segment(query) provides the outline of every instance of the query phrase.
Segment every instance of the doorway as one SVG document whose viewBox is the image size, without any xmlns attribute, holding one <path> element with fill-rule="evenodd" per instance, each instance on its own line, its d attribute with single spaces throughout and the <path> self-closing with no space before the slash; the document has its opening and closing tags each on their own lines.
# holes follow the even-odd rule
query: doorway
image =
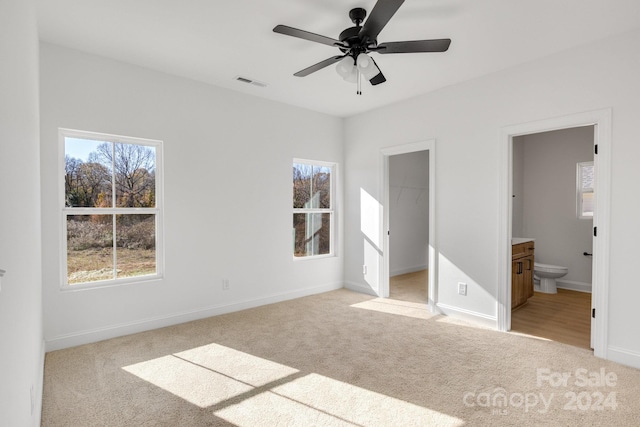
<svg viewBox="0 0 640 427">
<path fill-rule="evenodd" d="M 429 150 L 419 151 L 389 156 L 389 297 L 396 300 L 426 304 L 428 300 L 427 294 L 428 262 L 428 247 L 429 171 Z"/>
<path fill-rule="evenodd" d="M 513 139 L 517 136 L 584 126 L 594 126 L 594 171 L 596 186 L 595 190 L 596 198 L 593 215 L 592 302 L 592 315 L 590 328 L 591 344 L 596 357 L 607 358 L 608 277 L 609 259 L 609 209 L 610 183 L 611 109 L 605 109 L 505 127 L 501 131 L 500 154 L 500 171 L 499 266 L 499 281 L 497 292 L 498 310 L 497 310 L 499 330 L 507 331 L 511 329 L 511 248 L 513 201 Z"/>
<path fill-rule="evenodd" d="M 381 151 L 383 218 L 381 225 L 381 233 L 383 240 L 382 263 L 379 296 L 386 298 L 393 297 L 406 299 L 428 305 L 429 309 L 434 312 L 437 299 L 436 278 L 435 208 L 435 139 L 426 141 L 384 148 Z M 394 291 L 394 295 L 390 295 L 390 283 L 393 279 L 399 285 Z M 403 218 L 407 224 L 402 224 Z"/>
<path fill-rule="evenodd" d="M 524 261 L 526 282 L 514 275 L 512 288 L 512 306 L 511 331 L 590 349 L 593 235 L 593 193 L 594 126 L 583 126 L 518 136 L 512 138 L 512 238 L 520 242 L 532 239 L 527 245 L 531 245 L 535 261 L 535 266 Z M 518 283 L 527 290 L 534 289 L 532 293 L 513 292 Z M 540 280 L 543 275 L 555 276 L 547 279 Z M 513 262 L 523 261 L 516 255 Z"/>
</svg>

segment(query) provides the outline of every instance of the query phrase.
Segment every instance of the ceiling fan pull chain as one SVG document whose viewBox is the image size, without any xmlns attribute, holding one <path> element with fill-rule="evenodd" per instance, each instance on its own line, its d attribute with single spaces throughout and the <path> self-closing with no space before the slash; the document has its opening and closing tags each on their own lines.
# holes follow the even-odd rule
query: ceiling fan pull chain
<svg viewBox="0 0 640 427">
<path fill-rule="evenodd" d="M 357 76 L 357 95 L 362 95 L 361 88 L 361 75 L 360 71 L 356 68 Z"/>
</svg>

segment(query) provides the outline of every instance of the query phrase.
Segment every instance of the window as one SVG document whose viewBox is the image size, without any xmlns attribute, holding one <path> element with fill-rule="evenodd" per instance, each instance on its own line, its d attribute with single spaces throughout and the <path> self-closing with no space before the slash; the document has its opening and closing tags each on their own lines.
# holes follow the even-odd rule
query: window
<svg viewBox="0 0 640 427">
<path fill-rule="evenodd" d="M 580 219 L 592 219 L 594 212 L 594 205 L 595 201 L 594 194 L 595 183 L 594 166 L 593 162 L 583 162 L 577 164 L 577 214 Z"/>
<path fill-rule="evenodd" d="M 150 140 L 61 129 L 60 139 L 64 156 L 62 170 L 64 175 L 62 196 L 63 262 L 63 287 L 77 287 L 119 283 L 159 277 L 161 271 L 160 240 L 162 202 L 161 197 L 161 142 Z"/>
<path fill-rule="evenodd" d="M 334 204 L 333 200 L 334 188 L 334 164 L 296 159 L 293 164 L 293 253 L 295 258 L 326 256 L 333 255 Z"/>
</svg>

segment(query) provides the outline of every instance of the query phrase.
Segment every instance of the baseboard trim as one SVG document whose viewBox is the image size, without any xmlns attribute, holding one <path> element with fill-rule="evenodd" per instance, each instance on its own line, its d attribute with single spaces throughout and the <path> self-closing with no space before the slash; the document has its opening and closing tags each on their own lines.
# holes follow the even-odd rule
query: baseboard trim
<svg viewBox="0 0 640 427">
<path fill-rule="evenodd" d="M 625 365 L 640 369 L 640 353 L 620 348 L 613 346 L 608 346 L 607 352 L 606 359 L 612 361 Z"/>
<path fill-rule="evenodd" d="M 344 287 L 352 291 L 367 294 L 367 295 L 378 296 L 374 290 L 369 287 L 369 286 L 357 283 L 356 282 L 346 281 Z"/>
<path fill-rule="evenodd" d="M 495 329 L 498 327 L 497 321 L 497 317 L 488 315 L 470 310 L 460 308 L 441 303 L 436 303 L 436 308 L 444 315 L 480 324 L 483 326 Z"/>
<path fill-rule="evenodd" d="M 591 283 L 582 282 L 578 281 L 572 281 L 568 280 L 556 279 L 557 288 L 571 290 L 588 293 L 592 293 L 592 287 Z"/>
<path fill-rule="evenodd" d="M 214 316 L 243 310 L 303 297 L 344 288 L 343 283 L 341 282 L 270 295 L 265 297 L 212 306 L 160 316 L 98 328 L 60 335 L 46 340 L 45 345 L 45 352 L 53 351 L 90 343 L 174 325 Z"/>
<path fill-rule="evenodd" d="M 415 266 L 391 271 L 390 273 L 390 277 L 417 272 L 420 271 L 427 269 L 427 265 L 425 264 L 423 265 Z"/>
</svg>

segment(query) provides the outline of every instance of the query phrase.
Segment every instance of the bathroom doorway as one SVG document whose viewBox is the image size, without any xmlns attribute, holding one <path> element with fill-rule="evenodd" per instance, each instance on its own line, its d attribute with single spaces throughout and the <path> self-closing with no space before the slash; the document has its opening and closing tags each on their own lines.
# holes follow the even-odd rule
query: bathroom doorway
<svg viewBox="0 0 640 427">
<path fill-rule="evenodd" d="M 529 240 L 535 256 L 533 283 L 524 285 L 534 285 L 534 293 L 516 308 L 512 306 L 511 331 L 589 349 L 591 334 L 591 300 L 592 280 L 594 175 L 593 171 L 594 149 L 594 126 L 590 125 L 516 136 L 512 141 L 512 237 L 515 242 Z"/>
<path fill-rule="evenodd" d="M 595 185 L 594 193 L 596 197 L 593 210 L 592 239 L 593 248 L 592 257 L 592 289 L 590 325 L 590 340 L 595 356 L 606 358 L 608 343 L 608 305 L 609 241 L 610 217 L 609 212 L 611 164 L 611 109 L 604 109 L 503 127 L 501 131 L 500 156 L 500 175 L 499 200 L 500 206 L 499 229 L 499 273 L 497 293 L 498 306 L 497 317 L 499 330 L 510 331 L 512 326 L 511 298 L 512 259 L 513 185 L 513 140 L 519 136 L 579 127 L 593 126 L 594 137 L 593 142 L 594 155 L 593 169 Z"/>
<path fill-rule="evenodd" d="M 425 305 L 434 313 L 437 299 L 436 271 L 435 214 L 435 140 L 425 141 L 383 148 L 380 153 L 381 165 L 382 212 L 381 233 L 383 237 L 382 266 L 380 270 L 380 282 L 379 296 L 386 298 L 394 297 L 406 301 L 410 304 Z M 390 293 L 392 281 L 396 282 L 394 291 Z"/>
</svg>

